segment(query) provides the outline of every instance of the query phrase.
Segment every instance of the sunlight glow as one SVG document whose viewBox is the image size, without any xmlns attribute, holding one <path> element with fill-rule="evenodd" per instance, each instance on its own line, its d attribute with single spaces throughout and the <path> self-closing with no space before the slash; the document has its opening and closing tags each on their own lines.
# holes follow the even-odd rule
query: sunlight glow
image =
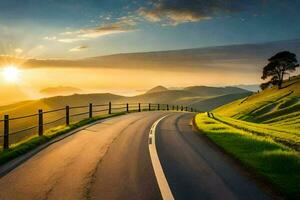
<svg viewBox="0 0 300 200">
<path fill-rule="evenodd" d="M 11 66 L 7 66 L 3 68 L 2 74 L 5 81 L 13 83 L 18 82 L 20 73 L 20 71 L 17 67 L 10 65 Z"/>
</svg>

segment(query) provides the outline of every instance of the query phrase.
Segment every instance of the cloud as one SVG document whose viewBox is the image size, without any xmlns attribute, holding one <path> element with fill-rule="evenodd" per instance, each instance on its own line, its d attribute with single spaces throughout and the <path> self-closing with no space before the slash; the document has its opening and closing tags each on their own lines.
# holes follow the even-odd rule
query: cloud
<svg viewBox="0 0 300 200">
<path fill-rule="evenodd" d="M 43 39 L 51 41 L 54 41 L 58 38 L 55 36 L 47 36 L 43 38 Z"/>
<path fill-rule="evenodd" d="M 78 35 L 79 37 L 88 38 L 97 38 L 102 36 L 114 34 L 119 33 L 129 32 L 134 30 L 135 28 L 135 23 L 133 20 L 129 19 L 121 19 L 123 20 L 114 23 L 106 24 L 101 26 L 88 29 L 82 29 L 80 30 Z"/>
<path fill-rule="evenodd" d="M 43 45 L 37 45 L 36 48 L 39 49 L 44 49 L 46 47 Z"/>
<path fill-rule="evenodd" d="M 61 38 L 63 39 L 58 39 L 57 41 L 65 43 L 71 43 L 80 41 L 87 40 L 83 38 Z"/>
<path fill-rule="evenodd" d="M 141 16 L 142 16 L 146 19 L 151 22 L 157 22 L 161 21 L 161 17 L 156 10 L 147 10 L 146 8 L 142 7 L 138 9 L 137 13 Z"/>
<path fill-rule="evenodd" d="M 88 46 L 86 45 L 81 45 L 76 47 L 75 47 L 69 50 L 71 52 L 78 52 L 83 51 L 88 49 Z"/>
<path fill-rule="evenodd" d="M 103 36 L 115 34 L 119 33 L 123 33 L 133 31 L 135 30 L 136 23 L 134 19 L 127 17 L 122 17 L 117 22 L 106 24 L 100 26 L 82 29 L 74 31 L 70 31 L 61 33 L 59 35 L 68 36 L 70 37 L 66 38 L 57 39 L 57 41 L 65 43 L 70 43 L 87 40 L 98 38 Z"/>
<path fill-rule="evenodd" d="M 127 32 L 130 30 L 122 28 L 117 25 L 112 24 L 112 25 L 103 26 L 90 29 L 84 29 L 80 31 L 79 37 L 88 38 L 95 38 L 102 37 L 102 36 L 114 34 L 119 33 Z"/>
<path fill-rule="evenodd" d="M 16 48 L 15 50 L 14 48 L 15 53 L 20 54 L 24 51 L 20 48 Z"/>
<path fill-rule="evenodd" d="M 146 8 L 142 7 L 137 10 L 138 15 L 142 16 L 147 20 L 151 22 L 160 22 L 164 21 L 171 25 L 175 25 L 183 23 L 192 22 L 196 22 L 202 20 L 210 19 L 221 14 L 225 15 L 241 11 L 245 9 L 255 3 L 260 2 L 260 0 L 254 0 L 250 2 L 239 0 L 234 1 L 230 0 L 209 0 L 211 1 L 203 0 L 152 0 L 151 6 Z"/>
</svg>

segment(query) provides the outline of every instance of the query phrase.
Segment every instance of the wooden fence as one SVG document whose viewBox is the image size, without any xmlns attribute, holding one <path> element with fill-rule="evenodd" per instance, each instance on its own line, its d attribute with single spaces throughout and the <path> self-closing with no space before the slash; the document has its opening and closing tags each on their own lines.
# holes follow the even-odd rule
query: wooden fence
<svg viewBox="0 0 300 200">
<path fill-rule="evenodd" d="M 190 107 L 179 105 L 162 104 L 146 103 L 118 103 L 113 104 L 110 102 L 107 104 L 98 104 L 100 105 L 89 103 L 91 104 L 80 106 L 67 106 L 64 108 L 55 109 L 55 110 L 44 111 L 40 108 L 36 114 L 34 114 L 10 118 L 9 115 L 4 115 L 4 119 L 0 121 L 0 123 L 3 123 L 3 135 L 0 135 L 0 139 L 2 139 L 3 149 L 9 149 L 11 143 L 10 138 L 14 135 L 22 133 L 27 133 L 31 131 L 39 136 L 43 136 L 45 130 L 45 126 L 53 124 L 57 126 L 59 121 L 59 125 L 64 125 L 69 126 L 71 122 L 71 119 L 81 116 L 87 116 L 80 119 L 94 118 L 93 117 L 96 113 L 109 114 L 113 114 L 114 111 L 123 112 L 137 112 L 148 111 L 163 110 L 184 111 L 197 112 L 197 110 Z M 21 129 L 12 130 L 11 125 L 17 121 L 22 121 L 26 123 L 31 117 L 36 119 L 35 125 L 26 127 Z M 48 115 L 58 112 L 64 112 L 64 116 L 53 119 L 50 121 L 46 121 Z M 22 141 L 25 136 L 32 136 L 32 134 L 25 134 L 24 137 L 19 137 L 19 139 L 15 139 L 12 143 L 16 143 Z M 71 111 L 75 110 L 79 110 L 82 112 L 72 114 Z"/>
</svg>

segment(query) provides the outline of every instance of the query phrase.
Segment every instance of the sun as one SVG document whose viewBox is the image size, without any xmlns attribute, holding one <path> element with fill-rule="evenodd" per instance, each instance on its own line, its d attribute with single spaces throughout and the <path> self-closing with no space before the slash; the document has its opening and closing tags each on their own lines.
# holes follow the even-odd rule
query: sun
<svg viewBox="0 0 300 200">
<path fill-rule="evenodd" d="M 20 70 L 16 67 L 11 65 L 9 66 L 4 67 L 2 72 L 3 76 L 3 77 L 5 81 L 13 83 L 18 82 L 20 73 Z"/>
</svg>

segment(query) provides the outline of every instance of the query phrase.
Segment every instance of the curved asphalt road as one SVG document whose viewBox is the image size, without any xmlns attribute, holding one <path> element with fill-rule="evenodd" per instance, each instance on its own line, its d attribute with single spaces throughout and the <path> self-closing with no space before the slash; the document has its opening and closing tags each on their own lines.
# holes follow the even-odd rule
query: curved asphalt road
<svg viewBox="0 0 300 200">
<path fill-rule="evenodd" d="M 254 182 L 249 179 L 219 152 L 207 144 L 206 140 L 198 136 L 193 132 L 190 123 L 194 114 L 178 112 L 144 112 L 115 117 L 82 130 L 75 134 L 49 146 L 4 176 L 0 180 L 0 200 L 40 200 L 53 199 L 57 200 L 108 199 L 155 199 L 163 199 L 152 166 L 148 147 L 149 131 L 153 123 L 163 116 L 169 115 L 158 124 L 156 131 L 156 147 L 160 162 L 172 193 L 175 199 L 268 199 L 269 197 L 256 186 Z"/>
</svg>

